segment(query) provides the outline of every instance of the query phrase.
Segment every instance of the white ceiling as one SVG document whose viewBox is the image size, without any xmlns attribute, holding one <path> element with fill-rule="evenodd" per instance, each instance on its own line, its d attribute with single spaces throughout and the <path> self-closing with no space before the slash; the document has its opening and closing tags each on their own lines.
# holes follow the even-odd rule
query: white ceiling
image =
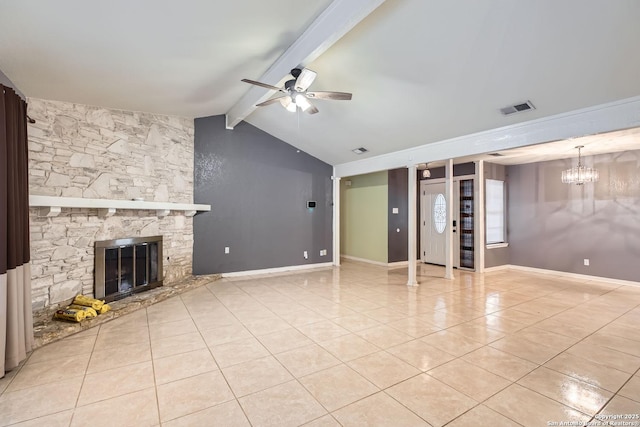
<svg viewBox="0 0 640 427">
<path fill-rule="evenodd" d="M 636 0 L 538 0 L 529 2 L 508 0 L 388 0 L 308 66 L 319 73 L 311 89 L 353 92 L 353 101 L 314 101 L 321 112 L 315 115 L 289 113 L 278 104 L 258 109 L 245 119 L 249 123 L 329 163 L 337 164 L 640 95 L 640 57 L 637 53 L 640 36 L 640 3 Z M 219 1 L 205 0 L 154 0 L 91 2 L 80 0 L 3 0 L 0 6 L 0 68 L 27 96 L 127 109 L 194 117 L 224 114 L 250 89 L 241 78 L 258 79 L 332 1 L 254 0 Z M 505 117 L 498 112 L 501 107 L 531 99 L 537 110 Z M 359 157 L 350 150 L 363 145 L 370 151 Z"/>
<path fill-rule="evenodd" d="M 302 33 L 311 22 L 330 4 L 331 0 L 308 1 L 290 0 L 245 0 L 225 1 L 203 0 L 120 0 L 98 1 L 74 0 L 3 0 L 0 4 L 0 68 L 26 96 L 66 101 L 137 111 L 193 117 L 224 114 L 248 89 L 242 78 L 263 73 Z"/>
</svg>

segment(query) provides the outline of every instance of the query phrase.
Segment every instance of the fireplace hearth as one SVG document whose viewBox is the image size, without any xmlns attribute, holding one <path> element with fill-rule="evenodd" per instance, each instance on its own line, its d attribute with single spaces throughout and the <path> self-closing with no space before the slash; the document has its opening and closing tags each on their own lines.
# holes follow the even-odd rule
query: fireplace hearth
<svg viewBox="0 0 640 427">
<path fill-rule="evenodd" d="M 162 236 L 152 236 L 150 237 L 136 237 L 95 242 L 95 263 L 94 296 L 98 299 L 103 299 L 108 302 L 120 299 L 137 292 L 148 290 L 162 285 Z"/>
</svg>

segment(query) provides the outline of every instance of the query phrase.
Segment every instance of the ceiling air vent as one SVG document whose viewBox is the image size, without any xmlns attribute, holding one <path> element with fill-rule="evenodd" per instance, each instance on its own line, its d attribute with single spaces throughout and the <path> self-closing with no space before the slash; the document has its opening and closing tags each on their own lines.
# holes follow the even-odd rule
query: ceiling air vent
<svg viewBox="0 0 640 427">
<path fill-rule="evenodd" d="M 506 107 L 500 109 L 501 113 L 504 115 L 508 115 L 516 113 L 535 109 L 534 105 L 529 101 L 525 101 L 525 102 Z"/>
<path fill-rule="evenodd" d="M 352 151 L 357 154 L 362 154 L 368 152 L 368 150 L 367 149 L 363 147 L 358 147 L 360 148 L 353 149 Z"/>
</svg>

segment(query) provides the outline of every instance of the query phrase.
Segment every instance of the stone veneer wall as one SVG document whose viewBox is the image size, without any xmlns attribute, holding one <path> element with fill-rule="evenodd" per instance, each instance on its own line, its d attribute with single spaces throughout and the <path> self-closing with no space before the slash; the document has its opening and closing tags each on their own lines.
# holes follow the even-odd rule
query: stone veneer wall
<svg viewBox="0 0 640 427">
<path fill-rule="evenodd" d="M 37 122 L 28 126 L 29 144 L 30 194 L 37 195 L 129 200 L 140 197 L 147 201 L 168 201 L 178 203 L 193 203 L 193 157 L 194 125 L 191 119 L 108 109 L 55 101 L 28 99 L 28 113 Z M 193 248 L 193 219 L 178 211 L 160 219 L 150 210 L 119 210 L 113 217 L 101 218 L 95 209 L 63 209 L 59 217 L 40 217 L 38 208 L 30 209 L 33 310 L 64 301 L 79 293 L 90 295 L 93 291 L 94 241 L 137 236 L 164 235 L 164 283 L 170 283 L 191 275 Z"/>
</svg>

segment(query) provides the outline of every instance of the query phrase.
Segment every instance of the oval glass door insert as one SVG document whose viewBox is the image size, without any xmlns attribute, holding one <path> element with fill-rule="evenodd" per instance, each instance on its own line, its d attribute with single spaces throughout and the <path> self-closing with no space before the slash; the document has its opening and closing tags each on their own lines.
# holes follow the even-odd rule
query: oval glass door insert
<svg viewBox="0 0 640 427">
<path fill-rule="evenodd" d="M 436 231 L 441 235 L 444 231 L 446 226 L 446 201 L 444 195 L 441 193 L 436 196 L 434 203 L 433 210 L 433 220 Z"/>
</svg>

